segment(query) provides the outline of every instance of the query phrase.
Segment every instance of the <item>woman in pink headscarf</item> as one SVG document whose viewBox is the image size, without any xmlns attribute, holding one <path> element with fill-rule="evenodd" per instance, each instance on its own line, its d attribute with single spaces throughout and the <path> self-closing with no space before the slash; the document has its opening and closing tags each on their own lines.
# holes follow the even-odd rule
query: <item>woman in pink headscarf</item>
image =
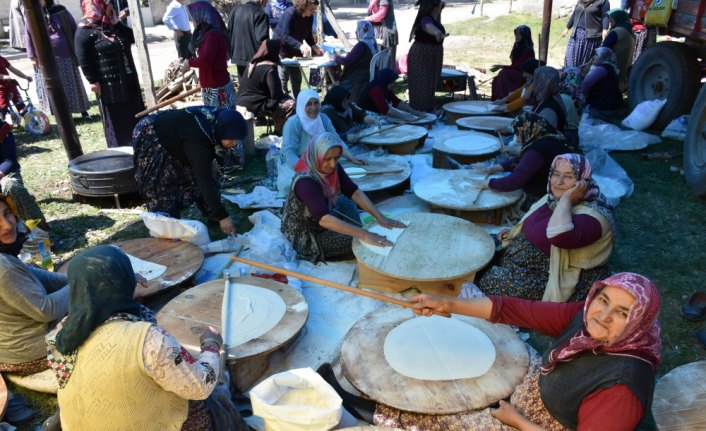
<svg viewBox="0 0 706 431">
<path fill-rule="evenodd" d="M 540 361 L 534 352 L 529 371 L 508 402 L 500 401 L 500 407 L 452 415 L 425 415 L 403 412 L 381 405 L 376 406 L 375 424 L 388 427 L 417 426 L 421 429 L 441 429 L 449 431 L 474 429 L 493 430 L 507 429 L 502 424 L 522 430 L 590 430 L 634 430 L 650 410 L 655 382 L 655 368 L 661 361 L 660 323 L 657 318 L 660 310 L 660 295 L 655 285 L 646 277 L 625 271 L 594 283 L 585 302 L 562 303 L 530 301 L 515 298 L 494 296 L 471 299 L 458 298 L 440 295 L 419 295 L 411 298 L 416 313 L 427 316 L 433 313 L 455 313 L 531 329 L 556 337 L 556 341 Z"/>
</svg>

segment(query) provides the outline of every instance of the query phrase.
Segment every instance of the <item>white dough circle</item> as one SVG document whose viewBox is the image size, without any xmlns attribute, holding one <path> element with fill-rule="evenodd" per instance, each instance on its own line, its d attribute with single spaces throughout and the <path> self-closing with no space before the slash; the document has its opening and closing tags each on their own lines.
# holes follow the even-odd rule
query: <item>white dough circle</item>
<svg viewBox="0 0 706 431">
<path fill-rule="evenodd" d="M 447 153 L 472 156 L 477 156 L 491 154 L 500 150 L 501 145 L 497 138 L 488 134 L 476 132 L 468 132 L 466 134 L 448 139 L 442 142 L 435 143 L 434 148 Z"/>
<path fill-rule="evenodd" d="M 267 289 L 255 286 L 236 283 L 232 285 L 232 295 L 228 298 L 224 297 L 222 312 L 222 326 L 228 325 L 224 333 L 224 343 L 230 348 L 246 343 L 267 333 L 279 323 L 286 311 L 286 305 L 281 297 L 277 293 Z M 229 320 L 225 318 L 227 313 L 230 313 Z"/>
<path fill-rule="evenodd" d="M 360 178 L 364 177 L 366 174 L 366 169 L 358 167 L 347 167 L 343 169 L 346 173 L 351 179 Z"/>
<path fill-rule="evenodd" d="M 398 373 L 408 377 L 420 380 L 452 380 L 478 377 L 484 375 L 494 363 L 496 356 L 496 350 L 490 339 L 481 331 L 475 327 L 456 318 L 447 318 L 434 315 L 430 317 L 415 317 L 400 324 L 389 332 L 384 343 L 384 355 L 389 365 Z"/>
</svg>

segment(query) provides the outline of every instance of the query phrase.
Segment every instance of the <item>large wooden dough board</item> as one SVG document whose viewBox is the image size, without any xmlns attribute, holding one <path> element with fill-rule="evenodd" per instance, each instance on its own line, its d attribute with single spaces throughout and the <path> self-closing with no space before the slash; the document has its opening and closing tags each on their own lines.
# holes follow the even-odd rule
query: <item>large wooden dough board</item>
<svg viewBox="0 0 706 431">
<path fill-rule="evenodd" d="M 496 360 L 487 373 L 476 378 L 441 381 L 427 381 L 414 379 L 397 373 L 385 360 L 383 348 L 386 336 L 395 327 L 414 316 L 413 311 L 390 305 L 386 305 L 365 316 L 350 329 L 343 342 L 341 353 L 342 368 L 347 379 L 358 390 L 378 402 L 401 410 L 429 414 L 451 414 L 484 408 L 511 395 L 528 371 L 529 359 L 527 348 L 512 328 L 506 325 L 490 323 L 481 319 L 464 318 L 464 322 L 470 323 L 485 333 L 496 347 Z"/>
<path fill-rule="evenodd" d="M 502 208 L 513 205 L 522 198 L 523 192 L 519 190 L 510 192 L 500 192 L 487 189 L 480 191 L 470 184 L 484 181 L 484 174 L 471 170 L 439 170 L 420 179 L 414 186 L 414 191 L 417 197 L 433 206 L 463 211 L 487 211 Z M 475 203 L 471 202 L 477 197 Z M 499 177 L 497 174 L 491 177 Z"/>
<path fill-rule="evenodd" d="M 184 241 L 176 241 L 168 239 L 146 238 L 130 239 L 111 244 L 119 247 L 126 253 L 144 260 L 167 266 L 166 272 L 159 277 L 149 281 L 147 288 L 137 286 L 135 292 L 136 299 L 142 298 L 154 295 L 179 284 L 192 277 L 204 262 L 204 253 L 199 247 Z M 68 261 L 59 268 L 59 272 L 63 273 L 67 272 L 70 261 Z"/>
<path fill-rule="evenodd" d="M 413 286 L 424 292 L 444 293 L 450 295 L 457 296 L 462 282 L 473 279 L 476 271 L 484 267 L 491 259 L 495 250 L 494 242 L 486 231 L 468 221 L 442 214 L 422 213 L 409 213 L 401 215 L 397 218 L 408 225 L 387 256 L 376 253 L 360 242 L 356 237 L 353 241 L 353 252 L 358 260 L 359 280 L 359 287 L 385 291 L 399 292 Z"/>
<path fill-rule="evenodd" d="M 702 360 L 677 367 L 661 378 L 655 388 L 652 406 L 652 412 L 656 425 L 660 431 L 689 431 L 706 429 L 706 379 L 706 361 Z"/>
<path fill-rule="evenodd" d="M 484 133 L 472 131 L 468 131 L 461 135 L 434 143 L 433 149 L 444 153 L 468 156 L 481 156 L 493 154 L 500 150 L 502 146 L 497 137 Z"/>
<path fill-rule="evenodd" d="M 437 115 L 430 113 L 425 113 L 425 116 L 408 124 L 423 126 L 431 127 L 435 123 L 437 119 Z M 395 117 L 390 117 L 386 117 L 386 121 L 393 124 L 399 124 L 405 122 L 405 120 Z"/>
<path fill-rule="evenodd" d="M 3 379 L 2 375 L 0 375 L 0 422 L 3 417 L 7 407 L 8 399 L 8 392 L 7 387 Z"/>
<path fill-rule="evenodd" d="M 460 118 L 456 120 L 456 124 L 459 129 L 465 129 L 485 131 L 494 132 L 497 128 L 510 127 L 514 119 L 509 117 L 493 116 L 475 116 L 471 117 Z"/>
<path fill-rule="evenodd" d="M 396 169 L 402 169 L 402 172 L 369 175 L 365 175 L 359 178 L 352 178 L 352 180 L 359 188 L 362 192 L 370 192 L 392 188 L 406 181 L 411 176 L 411 166 L 408 162 L 398 157 L 386 157 L 384 158 L 368 159 L 368 164 L 364 166 L 355 165 L 347 161 L 342 163 L 344 169 L 352 167 L 362 168 L 369 171 L 374 171 Z"/>
</svg>

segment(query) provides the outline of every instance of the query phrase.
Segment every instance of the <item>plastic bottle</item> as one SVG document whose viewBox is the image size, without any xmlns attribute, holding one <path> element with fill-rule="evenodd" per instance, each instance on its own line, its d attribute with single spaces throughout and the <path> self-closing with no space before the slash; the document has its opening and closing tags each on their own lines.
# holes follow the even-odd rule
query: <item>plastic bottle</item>
<svg viewBox="0 0 706 431">
<path fill-rule="evenodd" d="M 30 261 L 39 267 L 48 271 L 54 271 L 53 259 L 51 253 L 49 236 L 47 232 L 37 227 L 39 220 L 29 220 L 24 223 L 30 229 L 29 238 L 23 249 L 29 252 L 31 256 Z"/>
<path fill-rule="evenodd" d="M 280 151 L 275 144 L 271 144 L 265 158 L 268 175 L 269 178 L 275 178 L 277 175 L 277 160 L 279 157 Z"/>
</svg>

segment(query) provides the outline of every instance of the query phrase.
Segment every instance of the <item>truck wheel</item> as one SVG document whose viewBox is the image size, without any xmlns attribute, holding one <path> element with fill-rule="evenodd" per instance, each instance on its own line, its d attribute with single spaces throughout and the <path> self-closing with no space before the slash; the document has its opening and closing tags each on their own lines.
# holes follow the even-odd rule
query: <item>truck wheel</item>
<svg viewBox="0 0 706 431">
<path fill-rule="evenodd" d="M 706 85 L 699 92 L 690 114 L 687 133 L 684 145 L 684 172 L 686 183 L 694 194 L 701 197 L 706 196 Z"/>
<path fill-rule="evenodd" d="M 638 59 L 632 67 L 628 83 L 628 102 L 631 110 L 640 103 L 646 100 L 668 99 L 652 127 L 658 129 L 663 129 L 672 119 L 687 113 L 696 96 L 700 79 L 700 73 L 696 57 L 690 48 L 680 42 L 661 42 L 646 50 Z"/>
</svg>

